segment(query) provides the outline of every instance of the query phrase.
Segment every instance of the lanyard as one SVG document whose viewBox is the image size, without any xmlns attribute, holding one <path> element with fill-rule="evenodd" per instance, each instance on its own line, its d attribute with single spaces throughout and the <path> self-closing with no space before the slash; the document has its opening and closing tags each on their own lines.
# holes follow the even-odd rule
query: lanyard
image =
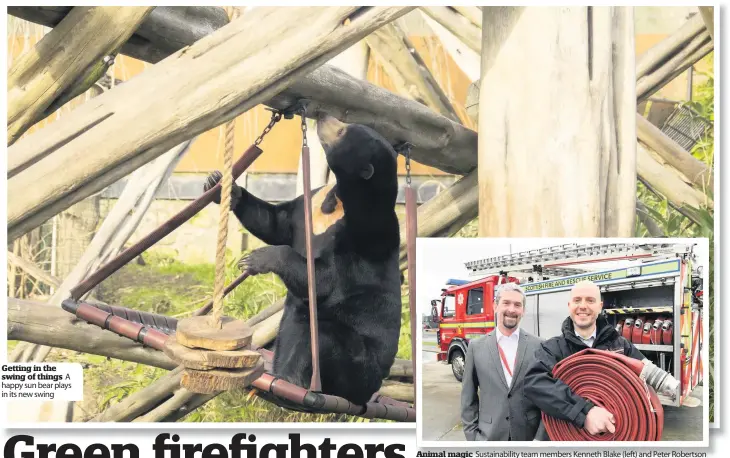
<svg viewBox="0 0 730 458">
<path fill-rule="evenodd" d="M 511 378 L 513 376 L 511 367 L 507 361 L 507 359 L 502 348 L 500 344 L 498 342 L 498 348 L 502 361 L 508 372 Z M 516 360 L 516 354 L 515 356 L 515 360 L 513 363 L 513 367 Z"/>
</svg>

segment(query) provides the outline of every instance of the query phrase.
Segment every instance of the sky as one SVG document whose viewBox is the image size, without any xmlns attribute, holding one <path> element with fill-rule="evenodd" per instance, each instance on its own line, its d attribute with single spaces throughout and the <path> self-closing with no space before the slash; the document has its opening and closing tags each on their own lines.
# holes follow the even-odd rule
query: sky
<svg viewBox="0 0 730 458">
<path fill-rule="evenodd" d="M 430 300 L 439 297 L 446 281 L 450 278 L 468 280 L 474 280 L 480 277 L 470 277 L 463 263 L 495 256 L 548 247 L 573 243 L 617 243 L 621 242 L 664 243 L 698 243 L 694 250 L 698 254 L 697 265 L 707 265 L 707 239 L 558 239 L 541 238 L 523 239 L 469 238 L 418 238 L 416 250 L 417 277 L 416 284 L 416 296 L 420 313 L 430 313 Z M 598 263 L 597 268 L 608 270 L 627 263 Z"/>
</svg>

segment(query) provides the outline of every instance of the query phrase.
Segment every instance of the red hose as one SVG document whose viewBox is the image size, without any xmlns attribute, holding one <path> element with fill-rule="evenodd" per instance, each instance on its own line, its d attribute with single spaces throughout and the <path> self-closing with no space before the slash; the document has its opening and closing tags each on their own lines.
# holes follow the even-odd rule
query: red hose
<svg viewBox="0 0 730 458">
<path fill-rule="evenodd" d="M 543 413 L 543 419 L 548 435 L 552 441 L 657 441 L 661 439 L 663 427 L 663 409 L 656 392 L 638 377 L 644 365 L 641 361 L 613 352 L 589 348 L 560 361 L 553 369 L 553 376 L 567 384 L 574 393 L 606 409 L 614 415 L 616 432 L 593 435 L 569 422 L 551 417 Z"/>
</svg>

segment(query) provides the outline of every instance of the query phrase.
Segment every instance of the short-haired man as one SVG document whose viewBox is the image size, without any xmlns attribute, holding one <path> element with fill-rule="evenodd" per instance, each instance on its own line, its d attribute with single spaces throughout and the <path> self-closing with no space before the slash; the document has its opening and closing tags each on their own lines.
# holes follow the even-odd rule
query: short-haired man
<svg viewBox="0 0 730 458">
<path fill-rule="evenodd" d="M 461 392 L 461 413 L 466 439 L 472 441 L 533 441 L 541 422 L 540 411 L 523 396 L 523 384 L 525 373 L 540 343 L 538 338 L 518 328 L 525 311 L 525 293 L 517 284 L 509 283 L 498 288 L 495 300 L 496 328 L 485 336 L 471 341 L 468 347 Z"/>
<path fill-rule="evenodd" d="M 552 377 L 552 369 L 560 361 L 589 347 L 619 352 L 641 361 L 646 358 L 627 339 L 623 338 L 601 313 L 603 307 L 599 287 L 591 281 L 582 281 L 573 286 L 568 304 L 569 316 L 562 324 L 562 335 L 548 339 L 541 344 L 525 376 L 525 396 L 538 406 L 540 410 L 553 417 L 570 422 L 594 435 L 615 431 L 615 418 L 611 412 L 574 393 L 565 383 Z"/>
</svg>

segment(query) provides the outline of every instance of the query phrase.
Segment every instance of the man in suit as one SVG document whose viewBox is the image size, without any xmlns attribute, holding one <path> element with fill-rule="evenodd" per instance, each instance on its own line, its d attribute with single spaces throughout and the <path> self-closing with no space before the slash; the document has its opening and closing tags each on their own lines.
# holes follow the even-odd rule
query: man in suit
<svg viewBox="0 0 730 458">
<path fill-rule="evenodd" d="M 524 375 L 541 343 L 540 339 L 519 328 L 519 324 L 525 312 L 525 294 L 521 287 L 512 282 L 499 287 L 495 300 L 495 310 L 496 328 L 485 336 L 471 341 L 468 347 L 461 392 L 461 413 L 466 439 L 470 441 L 533 441 L 541 422 L 541 413 L 535 405 L 524 397 L 523 390 Z"/>
</svg>

